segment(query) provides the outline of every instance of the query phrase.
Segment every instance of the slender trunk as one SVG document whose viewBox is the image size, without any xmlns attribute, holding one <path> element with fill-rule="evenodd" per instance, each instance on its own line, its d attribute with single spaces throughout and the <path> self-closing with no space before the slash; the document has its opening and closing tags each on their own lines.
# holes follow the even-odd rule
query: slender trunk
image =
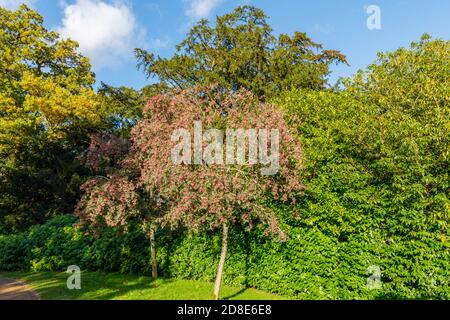
<svg viewBox="0 0 450 320">
<path fill-rule="evenodd" d="M 158 278 L 157 265 L 156 255 L 155 246 L 155 228 L 153 227 L 151 227 L 149 231 L 150 249 L 151 262 L 152 276 L 153 279 L 157 279 Z"/>
<path fill-rule="evenodd" d="M 215 300 L 219 300 L 220 287 L 221 285 L 224 266 L 227 251 L 228 239 L 228 226 L 226 222 L 223 225 L 222 251 L 218 267 L 217 275 L 214 288 L 214 292 Z"/>
</svg>

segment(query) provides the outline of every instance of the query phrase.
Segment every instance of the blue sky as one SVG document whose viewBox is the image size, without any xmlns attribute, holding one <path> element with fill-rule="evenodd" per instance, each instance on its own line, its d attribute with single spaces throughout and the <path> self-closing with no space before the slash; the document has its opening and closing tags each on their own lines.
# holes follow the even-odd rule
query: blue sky
<svg viewBox="0 0 450 320">
<path fill-rule="evenodd" d="M 44 16 L 46 26 L 50 29 L 59 31 L 64 36 L 74 38 L 80 42 L 80 48 L 83 53 L 91 58 L 98 82 L 102 81 L 112 85 L 124 85 L 139 88 L 151 82 L 136 67 L 136 62 L 132 54 L 133 47 L 141 47 L 163 56 L 170 56 L 174 51 L 174 46 L 182 40 L 191 25 L 201 17 L 213 19 L 217 15 L 231 11 L 234 7 L 245 4 L 253 5 L 264 10 L 269 17 L 269 21 L 276 34 L 283 33 L 291 34 L 295 31 L 303 31 L 326 48 L 340 50 L 346 55 L 351 66 L 335 66 L 329 81 L 333 83 L 341 76 L 349 76 L 374 61 L 377 52 L 394 50 L 401 46 L 406 46 L 412 41 L 418 40 L 425 31 L 435 37 L 450 40 L 450 0 L 309 0 L 130 0 L 30 0 L 26 2 Z M 377 5 L 380 9 L 381 30 L 368 30 L 366 22 L 370 15 L 365 11 L 369 5 Z M 17 5 L 12 2 L 20 0 L 0 0 L 0 5 L 12 8 Z"/>
</svg>

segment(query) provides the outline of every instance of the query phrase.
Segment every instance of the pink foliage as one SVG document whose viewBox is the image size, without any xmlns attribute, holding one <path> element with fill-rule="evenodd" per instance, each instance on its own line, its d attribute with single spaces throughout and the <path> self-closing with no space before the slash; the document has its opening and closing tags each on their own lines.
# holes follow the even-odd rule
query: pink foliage
<svg viewBox="0 0 450 320">
<path fill-rule="evenodd" d="M 81 186 L 84 194 L 76 209 L 76 213 L 80 216 L 82 224 L 89 223 L 96 227 L 105 224 L 109 226 L 122 226 L 126 225 L 127 219 L 139 215 L 138 207 L 139 197 L 134 183 L 119 175 L 115 175 L 104 179 L 100 178 L 91 179 Z"/>
<path fill-rule="evenodd" d="M 146 212 L 164 209 L 164 214 L 153 215 L 154 221 L 163 226 L 172 226 L 183 225 L 194 231 L 206 227 L 213 229 L 220 227 L 224 221 L 249 225 L 259 222 L 263 224 L 268 232 L 284 238 L 284 234 L 277 221 L 275 213 L 262 202 L 270 195 L 277 199 L 294 203 L 297 196 L 304 190 L 300 179 L 301 151 L 300 145 L 284 121 L 283 113 L 277 108 L 269 104 L 259 104 L 249 92 L 238 92 L 224 97 L 207 90 L 192 90 L 185 90 L 174 96 L 162 95 L 152 98 L 146 105 L 143 118 L 132 130 L 132 145 L 127 156 L 122 163 L 124 170 L 104 183 L 89 181 L 84 187 L 85 194 L 79 205 L 78 211 L 80 215 L 92 221 L 102 216 L 108 225 L 124 224 L 127 217 L 142 214 L 144 207 Z M 275 176 L 265 176 L 260 173 L 260 165 L 217 165 L 174 164 L 171 159 L 171 151 L 176 143 L 171 141 L 171 136 L 175 129 L 184 128 L 192 132 L 194 121 L 201 121 L 205 128 L 279 129 L 280 135 L 279 170 Z M 133 178 L 123 178 L 131 173 Z"/>
<path fill-rule="evenodd" d="M 119 159 L 126 154 L 130 143 L 125 139 L 118 137 L 113 134 L 106 132 L 101 132 L 96 134 L 92 135 L 90 144 L 88 148 L 79 158 L 87 167 L 95 171 L 102 169 L 107 169 L 110 167 L 114 166 Z"/>
</svg>

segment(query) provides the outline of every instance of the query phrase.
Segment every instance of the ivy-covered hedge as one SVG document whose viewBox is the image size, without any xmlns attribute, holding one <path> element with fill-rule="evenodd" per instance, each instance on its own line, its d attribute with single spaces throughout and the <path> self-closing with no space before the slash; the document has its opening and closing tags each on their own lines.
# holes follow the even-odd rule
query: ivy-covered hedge
<svg viewBox="0 0 450 320">
<path fill-rule="evenodd" d="M 448 259 L 430 252 L 428 257 L 432 259 L 419 265 L 403 255 L 374 249 L 375 245 L 362 236 L 352 236 L 344 242 L 327 236 L 316 227 L 290 227 L 290 239 L 283 243 L 264 237 L 257 229 L 249 233 L 234 228 L 230 235 L 229 253 L 226 261 L 224 282 L 231 285 L 255 287 L 268 291 L 302 299 L 350 299 L 373 298 L 449 298 L 448 283 Z M 138 228 L 132 228 L 128 234 L 118 234 L 112 230 L 96 238 L 83 234 L 81 230 L 73 225 L 74 219 L 70 216 L 63 216 L 52 219 L 45 225 L 34 227 L 27 233 L 0 237 L 0 271 L 65 271 L 69 265 L 78 265 L 84 270 L 116 271 L 130 273 L 150 274 L 149 247 L 146 237 Z M 158 235 L 158 259 L 161 276 L 168 277 L 213 281 L 221 248 L 220 234 L 177 235 L 161 231 Z M 371 265 L 380 267 L 382 288 L 370 291 L 366 283 L 369 276 L 367 270 Z M 416 266 L 393 281 L 389 281 L 393 270 L 397 270 L 394 276 L 411 268 L 411 264 Z M 435 272 L 431 276 L 426 272 L 431 266 Z"/>
<path fill-rule="evenodd" d="M 113 230 L 107 230 L 99 237 L 94 237 L 85 233 L 79 228 L 74 225 L 75 219 L 71 216 L 65 215 L 53 218 L 43 225 L 33 227 L 27 232 L 16 234 L 0 236 L 0 270 L 7 271 L 21 270 L 26 271 L 65 271 L 68 266 L 77 265 L 84 269 L 110 271 L 117 271 L 125 273 L 148 272 L 147 260 L 148 252 L 145 236 L 136 230 L 125 235 L 121 235 Z"/>
</svg>

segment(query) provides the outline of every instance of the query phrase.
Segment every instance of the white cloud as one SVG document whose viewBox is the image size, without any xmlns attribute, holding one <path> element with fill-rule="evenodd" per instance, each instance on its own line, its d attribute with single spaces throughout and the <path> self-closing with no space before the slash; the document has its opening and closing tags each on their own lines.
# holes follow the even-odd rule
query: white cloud
<svg viewBox="0 0 450 320">
<path fill-rule="evenodd" d="M 223 0 L 189 0 L 188 6 L 185 12 L 188 17 L 195 20 L 198 20 L 202 18 L 206 18 L 210 15 L 214 8 L 218 6 Z"/>
<path fill-rule="evenodd" d="M 35 3 L 35 0 L 0 0 L 0 6 L 10 10 L 16 10 L 20 5 L 24 3 L 28 5 L 29 6 L 31 6 L 34 1 Z"/>
<path fill-rule="evenodd" d="M 155 38 L 150 40 L 149 47 L 152 48 L 158 49 L 159 48 L 168 48 L 171 43 L 171 42 L 170 38 L 166 36 L 167 37 L 161 38 Z"/>
<path fill-rule="evenodd" d="M 107 65 L 114 65 L 118 64 L 125 59 L 131 58 L 134 47 L 138 46 L 145 35 L 145 30 L 137 25 L 135 17 L 130 6 L 121 1 L 110 2 L 98 0 L 77 0 L 74 4 L 68 5 L 62 2 L 64 9 L 64 16 L 62 20 L 62 26 L 56 30 L 65 38 L 70 38 L 78 42 L 80 46 L 80 51 L 91 59 L 94 69 L 99 69 Z"/>
</svg>

